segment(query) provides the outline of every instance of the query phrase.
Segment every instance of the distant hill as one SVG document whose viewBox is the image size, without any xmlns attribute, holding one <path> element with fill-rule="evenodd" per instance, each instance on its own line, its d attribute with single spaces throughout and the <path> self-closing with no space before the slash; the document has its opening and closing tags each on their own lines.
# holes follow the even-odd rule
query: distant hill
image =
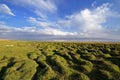
<svg viewBox="0 0 120 80">
<path fill-rule="evenodd" d="M 95 42 L 120 42 L 120 39 L 114 39 L 100 38 L 75 38 L 71 37 L 73 38 L 66 37 L 62 38 L 64 37 L 59 38 L 55 37 L 51 37 L 47 38 L 32 38 L 18 39 L 0 39 L 1 40 L 26 40 L 30 41 L 28 40 L 32 41 L 30 40 L 37 41 L 70 41 L 83 42 L 92 42 L 90 41 Z"/>
<path fill-rule="evenodd" d="M 93 41 L 98 42 L 120 42 L 120 40 L 118 39 L 113 39 L 101 38 L 52 38 L 47 40 L 50 41 L 48 40 L 52 41 L 50 40 L 55 41 L 76 41 L 80 42 L 83 41 L 87 42 L 91 41 L 95 42 Z"/>
</svg>

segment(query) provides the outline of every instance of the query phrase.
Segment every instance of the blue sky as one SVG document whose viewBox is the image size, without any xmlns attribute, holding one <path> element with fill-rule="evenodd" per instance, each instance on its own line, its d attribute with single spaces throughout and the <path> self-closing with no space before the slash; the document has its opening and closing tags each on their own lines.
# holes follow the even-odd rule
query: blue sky
<svg viewBox="0 0 120 80">
<path fill-rule="evenodd" d="M 34 40 L 42 39 L 61 38 L 99 38 L 116 39 L 120 39 L 120 4 L 119 6 L 120 2 L 119 0 L 76 0 L 78 1 L 72 0 L 0 0 L 0 38 L 3 39 L 3 38 L 8 39 L 36 39 Z"/>
</svg>

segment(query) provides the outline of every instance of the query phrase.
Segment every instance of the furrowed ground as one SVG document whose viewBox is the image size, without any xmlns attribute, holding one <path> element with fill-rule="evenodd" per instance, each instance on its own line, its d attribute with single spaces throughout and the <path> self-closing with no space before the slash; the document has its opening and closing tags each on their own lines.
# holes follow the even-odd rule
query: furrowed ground
<svg viewBox="0 0 120 80">
<path fill-rule="evenodd" d="M 17 41 L 1 40 L 0 43 L 0 80 L 120 80 L 120 43 L 92 43 L 94 42 L 89 43 L 61 42 L 51 42 L 23 41 Z"/>
</svg>

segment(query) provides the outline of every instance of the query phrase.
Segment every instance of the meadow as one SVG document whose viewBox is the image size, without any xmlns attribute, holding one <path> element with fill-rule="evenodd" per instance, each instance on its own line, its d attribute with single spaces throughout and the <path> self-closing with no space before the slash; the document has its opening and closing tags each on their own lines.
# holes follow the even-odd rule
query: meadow
<svg viewBox="0 0 120 80">
<path fill-rule="evenodd" d="M 49 42 L 29 41 L 24 41 L 6 40 L 1 40 L 0 43 L 0 80 L 120 80 L 120 43 L 118 42 L 110 42 L 104 43 L 106 42 Z"/>
</svg>

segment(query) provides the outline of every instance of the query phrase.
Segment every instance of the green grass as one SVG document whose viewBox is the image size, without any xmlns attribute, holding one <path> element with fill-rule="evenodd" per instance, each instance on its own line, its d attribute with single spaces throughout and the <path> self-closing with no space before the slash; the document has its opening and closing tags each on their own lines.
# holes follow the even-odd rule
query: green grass
<svg viewBox="0 0 120 80">
<path fill-rule="evenodd" d="M 119 80 L 120 78 L 120 43 L 103 43 L 83 42 L 79 43 L 79 42 L 48 42 L 28 41 L 21 41 L 5 40 L 1 40 L 0 43 L 0 80 Z"/>
</svg>

